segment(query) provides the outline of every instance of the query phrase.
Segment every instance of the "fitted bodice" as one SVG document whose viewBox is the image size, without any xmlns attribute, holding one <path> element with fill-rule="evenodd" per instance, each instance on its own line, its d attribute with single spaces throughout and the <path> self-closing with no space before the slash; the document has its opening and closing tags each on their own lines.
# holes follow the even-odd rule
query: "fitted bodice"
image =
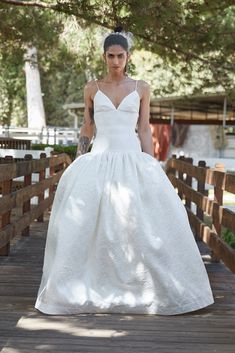
<svg viewBox="0 0 235 353">
<path fill-rule="evenodd" d="M 116 108 L 108 96 L 98 89 L 94 97 L 94 119 L 97 129 L 96 136 L 93 142 L 91 152 L 101 152 L 107 150 L 122 150 L 126 151 L 130 150 L 141 151 L 140 141 L 135 130 L 139 114 L 140 98 L 136 89 L 124 97 L 118 107 Z"/>
</svg>

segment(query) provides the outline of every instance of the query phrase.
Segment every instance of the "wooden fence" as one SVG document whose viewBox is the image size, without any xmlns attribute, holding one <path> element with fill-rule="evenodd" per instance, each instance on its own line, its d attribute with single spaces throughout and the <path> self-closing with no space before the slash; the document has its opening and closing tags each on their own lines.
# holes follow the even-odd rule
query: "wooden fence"
<svg viewBox="0 0 235 353">
<path fill-rule="evenodd" d="M 36 219 L 41 222 L 43 221 L 43 214 L 45 210 L 51 206 L 54 198 L 54 193 L 56 185 L 65 169 L 71 162 L 67 154 L 62 154 L 50 157 L 46 157 L 46 153 L 42 153 L 39 160 L 33 160 L 31 155 L 25 155 L 24 161 L 14 161 L 12 157 L 5 157 L 5 163 L 0 165 L 0 183 L 1 187 L 0 210 L 1 225 L 0 232 L 0 255 L 8 255 L 10 250 L 10 241 L 17 235 L 28 236 L 30 223 Z M 32 173 L 39 173 L 39 181 L 32 183 Z M 38 200 L 37 205 L 32 205 L 30 199 L 37 196 Z M 23 177 L 23 181 L 13 180 L 20 177 Z M 46 177 L 46 170 L 49 170 L 48 177 Z M 17 210 L 17 217 L 12 213 Z M 48 197 L 45 197 L 46 191 L 48 189 Z"/>
<path fill-rule="evenodd" d="M 18 139 L 7 137 L 0 137 L 0 148 L 3 149 L 16 149 L 29 150 L 31 147 L 31 141 L 26 139 Z"/>
<path fill-rule="evenodd" d="M 205 242 L 212 250 L 212 260 L 217 261 L 222 260 L 229 269 L 235 273 L 235 250 L 226 243 L 221 237 L 221 231 L 223 226 L 235 233 L 235 213 L 223 206 L 223 192 L 227 191 L 235 195 L 235 175 L 213 168 L 207 167 L 204 161 L 200 161 L 198 166 L 193 165 L 192 159 L 181 157 L 178 159 L 174 156 L 167 161 L 165 168 L 166 173 L 173 185 L 177 190 L 179 196 L 185 204 L 191 226 L 194 232 L 195 236 Z M 0 255 L 8 255 L 10 250 L 10 241 L 17 235 L 28 236 L 30 223 L 34 220 L 43 221 L 43 212 L 52 205 L 56 185 L 65 169 L 71 162 L 70 158 L 65 154 L 49 157 L 42 153 L 40 160 L 32 160 L 32 155 L 26 155 L 24 161 L 15 162 L 11 157 L 5 157 L 5 164 L 0 164 L 0 183 L 1 187 L 0 208 L 0 217 L 1 221 L 0 236 Z M 207 184 L 213 186 L 214 190 L 214 199 L 210 199 L 208 196 Z M 32 184 L 32 173 L 39 173 L 39 181 Z M 38 204 L 33 206 L 29 200 L 36 196 L 38 199 Z M 194 177 L 197 181 L 197 190 L 192 189 L 192 180 Z M 17 209 L 21 213 L 17 217 L 13 216 L 13 211 Z M 209 217 L 212 220 L 210 225 L 204 220 Z M 192 203 L 196 204 L 196 213 L 192 209 Z M 49 190 L 48 197 L 45 197 L 45 190 Z M 49 176 L 46 178 L 46 169 L 49 169 Z M 23 177 L 23 181 L 16 181 L 18 177 Z"/>
<path fill-rule="evenodd" d="M 211 168 L 207 167 L 205 161 L 199 161 L 198 166 L 193 165 L 192 158 L 181 157 L 177 159 L 174 155 L 166 162 L 165 169 L 166 173 L 173 185 L 177 190 L 179 196 L 184 202 L 188 215 L 190 223 L 196 238 L 200 239 L 208 245 L 212 251 L 212 261 L 217 261 L 222 260 L 231 271 L 235 273 L 235 250 L 222 239 L 221 234 L 222 226 L 234 233 L 235 233 L 235 213 L 227 208 L 223 206 L 223 192 L 226 191 L 235 195 L 235 175 L 231 173 L 227 173 L 223 171 L 223 166 L 218 164 L 216 168 Z M 213 186 L 214 190 L 214 198 L 210 199 L 208 196 L 207 184 Z M 197 189 L 192 189 L 192 178 L 195 178 L 197 182 Z M 196 204 L 196 212 L 192 212 L 192 203 Z M 210 219 L 210 225 L 206 220 Z"/>
</svg>

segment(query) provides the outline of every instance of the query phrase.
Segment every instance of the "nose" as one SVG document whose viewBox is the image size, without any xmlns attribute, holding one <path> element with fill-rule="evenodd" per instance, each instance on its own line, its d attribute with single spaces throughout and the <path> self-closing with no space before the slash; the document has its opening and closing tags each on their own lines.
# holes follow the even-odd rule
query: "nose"
<svg viewBox="0 0 235 353">
<path fill-rule="evenodd" d="M 118 57 L 114 57 L 113 63 L 116 65 L 118 64 Z"/>
</svg>

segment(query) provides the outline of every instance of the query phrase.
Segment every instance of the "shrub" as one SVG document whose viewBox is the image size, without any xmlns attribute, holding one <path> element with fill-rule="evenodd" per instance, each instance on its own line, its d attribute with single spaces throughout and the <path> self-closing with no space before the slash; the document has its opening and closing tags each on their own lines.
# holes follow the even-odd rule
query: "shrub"
<svg viewBox="0 0 235 353">
<path fill-rule="evenodd" d="M 225 227 L 222 231 L 222 239 L 228 244 L 232 247 L 235 248 L 235 234 L 233 232 L 226 228 Z"/>
<path fill-rule="evenodd" d="M 34 144 L 30 147 L 34 150 L 44 150 L 46 146 L 47 147 L 52 147 L 54 151 L 54 152 L 61 153 L 65 153 L 69 155 L 72 160 L 74 160 L 76 156 L 77 146 L 77 145 L 66 146 L 60 145 L 41 144 Z M 88 152 L 89 150 L 90 152 L 91 146 L 90 144 Z"/>
</svg>

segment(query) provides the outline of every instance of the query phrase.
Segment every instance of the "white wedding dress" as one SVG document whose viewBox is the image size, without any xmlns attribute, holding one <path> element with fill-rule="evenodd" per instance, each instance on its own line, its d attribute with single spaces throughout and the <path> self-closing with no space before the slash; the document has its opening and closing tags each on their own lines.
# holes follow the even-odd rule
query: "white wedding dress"
<svg viewBox="0 0 235 353">
<path fill-rule="evenodd" d="M 53 314 L 105 313 L 151 314 L 172 315 L 196 310 L 214 303 L 213 297 L 207 273 L 189 224 L 187 213 L 182 202 L 158 161 L 150 155 L 142 151 L 139 139 L 135 131 L 139 111 L 140 99 L 137 89 L 128 94 L 116 108 L 109 98 L 98 88 L 94 100 L 94 116 L 97 132 L 91 151 L 80 156 L 67 168 L 61 178 L 57 188 L 50 218 L 45 251 L 43 273 L 35 307 L 43 313 Z"/>
</svg>

